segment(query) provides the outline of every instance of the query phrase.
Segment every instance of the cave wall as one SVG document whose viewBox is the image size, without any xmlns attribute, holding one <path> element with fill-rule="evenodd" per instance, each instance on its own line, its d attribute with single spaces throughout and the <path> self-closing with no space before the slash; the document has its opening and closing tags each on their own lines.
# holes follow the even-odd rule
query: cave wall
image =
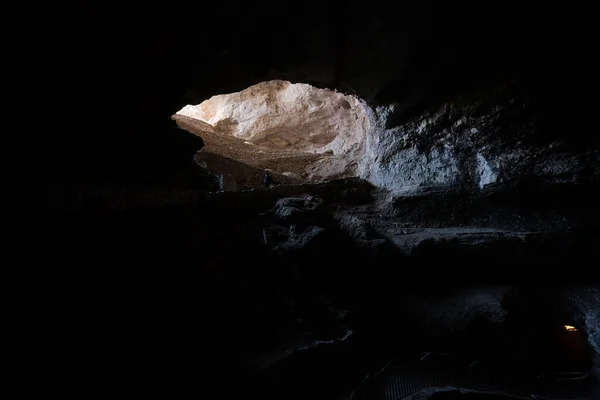
<svg viewBox="0 0 600 400">
<path fill-rule="evenodd" d="M 597 182 L 600 172 L 600 148 L 591 128 L 595 125 L 591 120 L 587 126 L 581 126 L 577 121 L 566 125 L 538 98 L 513 82 L 489 90 L 476 96 L 457 97 L 434 108 L 422 110 L 418 115 L 412 115 L 400 104 L 375 109 L 377 123 L 367 138 L 365 155 L 359 164 L 359 175 L 376 185 L 400 193 L 410 193 L 435 190 L 480 190 L 490 185 L 507 184 L 527 181 L 531 184 L 590 184 Z M 581 131 L 590 133 L 586 138 Z"/>
<path fill-rule="evenodd" d="M 305 84 L 293 85 L 286 81 L 275 80 L 261 83 L 237 93 L 215 96 L 197 106 L 187 105 L 174 116 L 180 127 L 202 137 L 207 150 L 259 169 L 267 168 L 269 159 L 279 159 L 279 173 L 288 173 L 307 180 L 339 178 L 343 173 L 357 175 L 382 188 L 403 194 L 427 191 L 461 190 L 478 191 L 492 185 L 526 182 L 530 184 L 579 184 L 590 185 L 596 183 L 600 172 L 600 147 L 592 132 L 586 137 L 581 134 L 594 126 L 594 121 L 585 115 L 578 121 L 553 114 L 547 99 L 526 89 L 514 80 L 473 93 L 456 94 L 439 105 L 413 110 L 401 101 L 384 106 L 371 106 L 354 96 L 344 96 L 339 93 L 315 88 Z M 333 154 L 305 162 L 293 162 L 303 153 L 327 153 L 326 149 Z M 338 158 L 343 162 L 340 168 L 332 167 Z M 199 119 L 209 121 L 215 125 L 206 127 Z"/>
<path fill-rule="evenodd" d="M 169 117 L 188 103 L 196 104 L 217 93 L 234 92 L 268 79 L 286 79 L 354 93 L 376 107 L 382 118 L 373 145 L 385 159 L 374 169 L 363 168 L 364 176 L 386 186 L 402 189 L 449 188 L 458 182 L 471 189 L 493 181 L 493 177 L 516 179 L 525 171 L 542 172 L 549 181 L 579 181 L 595 175 L 586 166 L 597 135 L 598 60 L 594 52 L 594 14 L 585 8 L 525 6 L 519 2 L 451 3 L 440 6 L 430 1 L 404 3 L 400 8 L 373 4 L 360 8 L 319 2 L 290 3 L 276 7 L 228 2 L 201 4 L 202 10 L 176 3 L 127 8 L 81 2 L 71 9 L 57 8 L 46 14 L 23 58 L 33 72 L 23 79 L 32 84 L 25 92 L 29 103 L 41 104 L 35 115 L 39 123 L 26 125 L 27 153 L 21 161 L 30 172 L 38 203 L 44 203 L 42 186 L 47 183 L 56 190 L 75 191 L 109 182 L 135 187 L 170 184 L 179 172 L 186 167 L 203 142 L 177 127 Z M 45 219 L 33 218 L 29 232 L 37 246 L 22 253 L 40 257 L 31 262 L 38 279 L 51 288 L 40 294 L 39 305 L 56 293 L 57 303 L 78 304 L 69 300 L 83 295 L 94 298 L 96 317 L 84 323 L 93 352 L 100 360 L 125 348 L 142 370 L 136 371 L 140 383 L 156 377 L 176 363 L 175 354 L 188 354 L 193 342 L 193 354 L 204 357 L 206 348 L 187 332 L 204 332 L 202 321 L 187 318 L 195 307 L 179 308 L 176 299 L 189 276 L 171 268 L 172 252 L 199 256 L 204 252 L 212 257 L 205 265 L 221 265 L 230 251 L 227 226 L 218 237 L 208 235 L 210 225 L 196 226 L 204 218 L 169 208 L 157 214 L 142 208 L 124 223 L 122 214 L 56 215 Z M 50 337 L 41 343 L 36 336 L 47 317 L 37 306 L 36 314 L 20 313 L 23 328 L 35 314 L 37 327 L 22 333 L 32 347 L 51 360 L 64 355 L 63 336 Z M 451 107 L 460 93 L 482 91 L 493 94 L 498 83 L 517 81 L 523 94 L 515 104 L 500 96 L 481 105 L 480 100 L 466 101 L 460 110 Z M 171 305 L 183 326 L 183 339 L 139 299 L 147 297 Z M 496 124 L 504 113 L 520 115 L 518 104 L 531 104 L 531 99 L 543 109 L 506 125 Z M 234 318 L 211 316 L 218 322 L 225 318 L 230 329 L 225 340 L 212 329 L 204 344 L 217 339 L 236 343 L 241 335 Z M 221 214 L 206 211 L 218 228 L 235 207 L 225 207 Z M 163 358 L 146 350 L 169 337 L 175 347 L 162 346 Z M 194 271 L 196 257 L 180 257 L 181 271 Z M 537 115 L 546 117 L 545 130 L 527 129 Z M 198 280 L 208 287 L 219 271 L 204 267 L 209 278 Z M 117 365 L 125 380 L 131 381 L 129 363 Z M 257 233 L 247 247 L 250 254 L 263 237 Z M 198 374 L 180 368 L 181 378 L 198 379 Z M 246 260 L 236 253 L 232 264 L 246 267 Z M 420 148 L 419 125 L 428 136 Z M 49 260 L 60 260 L 60 269 L 48 268 Z M 94 287 L 70 284 L 82 278 Z M 221 354 L 214 353 L 208 360 L 221 363 Z M 193 186 L 193 179 L 176 183 L 183 187 Z M 75 343 L 67 356 L 79 357 Z M 174 288 L 157 291 L 168 280 Z M 360 274 L 360 279 L 374 280 L 373 274 Z M 118 333 L 136 325 L 123 339 Z M 210 301 L 192 300 L 212 309 Z M 453 149 L 444 148 L 446 141 L 457 144 Z M 226 284 L 207 288 L 216 293 Z M 120 250 L 129 253 L 125 259 L 117 257 Z M 559 161 L 547 168 L 553 156 Z M 185 330 L 185 322 L 197 328 Z"/>
<path fill-rule="evenodd" d="M 585 285 L 565 290 L 564 297 L 569 311 L 573 319 L 582 329 L 588 342 L 595 351 L 594 366 L 594 372 L 596 376 L 600 378 L 600 323 L 598 313 L 600 306 L 600 290 L 597 286 L 591 285 Z"/>
<path fill-rule="evenodd" d="M 291 150 L 310 153 L 323 153 L 330 150 L 335 154 L 350 152 L 360 146 L 364 139 L 365 123 L 363 113 L 363 105 L 355 96 L 346 96 L 337 92 L 321 89 L 317 89 L 305 84 L 291 84 L 286 81 L 275 80 L 261 83 L 236 93 L 214 96 L 199 105 L 188 105 L 176 113 L 211 123 L 214 127 L 210 131 L 240 139 L 256 145 L 278 150 Z"/>
<path fill-rule="evenodd" d="M 40 113 L 47 113 L 46 123 L 62 127 L 56 135 L 35 134 L 36 144 L 30 147 L 30 157 L 45 168 L 35 173 L 56 182 L 95 182 L 112 181 L 166 184 L 177 170 L 188 167 L 191 158 L 202 142 L 177 128 L 168 117 L 187 104 L 196 104 L 218 93 L 234 92 L 268 79 L 284 79 L 352 92 L 373 105 L 401 104 L 412 112 L 439 107 L 460 92 L 515 78 L 529 90 L 546 98 L 552 114 L 561 116 L 562 126 L 577 125 L 577 130 L 560 129 L 561 136 L 582 138 L 594 132 L 594 103 L 587 100 L 597 87 L 597 61 L 593 56 L 593 25 L 584 9 L 561 10 L 512 2 L 441 4 L 427 1 L 404 3 L 398 12 L 381 3 L 358 8 L 331 2 L 292 4 L 275 7 L 237 3 L 204 5 L 200 8 L 173 4 L 115 9 L 84 2 L 69 10 L 78 18 L 66 18 L 61 7 L 54 10 L 52 24 L 60 24 L 64 30 L 47 29 L 49 20 L 39 24 L 40 31 L 30 61 L 45 59 L 53 61 L 31 77 L 33 92 L 58 97 L 60 101 L 48 101 Z"/>
<path fill-rule="evenodd" d="M 217 95 L 197 105 L 188 105 L 177 112 L 173 118 L 181 128 L 202 138 L 204 145 L 201 153 L 211 153 L 234 160 L 241 165 L 261 170 L 267 169 L 277 176 L 278 184 L 292 181 L 301 182 L 311 182 L 355 176 L 356 162 L 362 155 L 366 136 L 371 127 L 370 109 L 363 100 L 351 95 L 345 95 L 337 91 L 317 88 L 307 84 L 293 84 L 288 81 L 272 80 L 254 85 L 240 92 Z"/>
</svg>

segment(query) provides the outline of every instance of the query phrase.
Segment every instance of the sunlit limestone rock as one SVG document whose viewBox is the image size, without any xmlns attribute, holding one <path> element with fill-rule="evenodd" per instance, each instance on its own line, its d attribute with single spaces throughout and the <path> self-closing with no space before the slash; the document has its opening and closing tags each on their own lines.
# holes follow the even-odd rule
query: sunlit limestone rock
<svg viewBox="0 0 600 400">
<path fill-rule="evenodd" d="M 198 105 L 189 105 L 177 112 L 174 118 L 181 127 L 204 138 L 206 152 L 214 153 L 243 163 L 252 168 L 261 169 L 268 168 L 278 174 L 281 181 L 316 181 L 355 175 L 356 161 L 363 150 L 366 135 L 370 128 L 368 106 L 356 97 L 325 89 L 316 88 L 307 84 L 295 84 L 285 81 L 268 81 L 250 87 L 240 92 L 214 96 Z"/>
<path fill-rule="evenodd" d="M 261 186 L 263 169 L 272 170 L 275 184 L 317 182 L 346 177 L 360 177 L 381 188 L 396 194 L 408 194 L 431 191 L 460 190 L 480 191 L 496 184 L 514 182 L 528 175 L 546 183 L 573 182 L 582 177 L 599 174 L 598 151 L 583 155 L 570 153 L 558 142 L 537 143 L 530 138 L 540 136 L 537 121 L 544 118 L 526 99 L 516 100 L 511 91 L 504 89 L 490 97 L 442 103 L 412 114 L 401 113 L 402 104 L 372 107 L 357 97 L 305 84 L 277 80 L 260 83 L 239 92 L 214 96 L 198 105 L 188 105 L 173 115 L 179 126 L 203 138 L 206 147 L 194 159 L 218 175 L 225 172 L 232 175 L 240 189 Z M 506 127 L 507 120 L 518 121 Z"/>
</svg>

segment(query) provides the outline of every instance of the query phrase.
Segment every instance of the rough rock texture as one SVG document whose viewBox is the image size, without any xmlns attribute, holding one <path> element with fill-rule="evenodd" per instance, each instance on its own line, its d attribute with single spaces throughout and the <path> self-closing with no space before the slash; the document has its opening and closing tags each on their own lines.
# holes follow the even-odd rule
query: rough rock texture
<svg viewBox="0 0 600 400">
<path fill-rule="evenodd" d="M 215 133 L 226 135 L 245 140 L 260 147 L 279 149 L 292 149 L 300 152 L 319 153 L 331 151 L 335 154 L 356 150 L 364 142 L 365 126 L 364 103 L 352 96 L 326 89 L 319 89 L 306 84 L 293 84 L 287 81 L 268 81 L 256 85 L 237 93 L 214 96 L 198 105 L 188 105 L 176 113 L 201 120 L 211 125 Z"/>
<path fill-rule="evenodd" d="M 425 110 L 417 116 L 411 116 L 397 110 L 402 104 L 376 108 L 380 123 L 367 136 L 365 155 L 360 159 L 358 174 L 378 186 L 400 193 L 463 188 L 473 190 L 482 189 L 492 184 L 509 183 L 527 179 L 553 183 L 587 182 L 597 180 L 600 175 L 600 151 L 598 147 L 574 148 L 569 141 L 556 139 L 558 126 L 549 126 L 550 120 L 547 109 L 540 107 L 540 99 L 526 97 L 515 86 L 508 85 L 483 96 L 459 99 L 444 104 L 435 109 Z"/>
<path fill-rule="evenodd" d="M 166 361 L 179 381 L 191 379 L 207 365 L 178 367 L 174 361 L 184 353 L 208 363 L 229 379 L 225 397 L 305 398 L 318 390 L 322 399 L 348 395 L 367 373 L 380 370 L 391 358 L 420 350 L 468 354 L 510 364 L 518 357 L 521 368 L 535 370 L 538 348 L 554 357 L 555 348 L 540 341 L 549 336 L 546 324 L 576 324 L 595 344 L 594 292 L 573 286 L 572 295 L 540 287 L 539 277 L 556 288 L 591 278 L 585 274 L 599 259 L 595 243 L 582 239 L 577 229 L 565 230 L 560 238 L 546 232 L 516 231 L 460 226 L 432 229 L 411 222 L 410 213 L 419 214 L 422 201 L 405 203 L 400 218 L 393 207 L 379 207 L 381 191 L 358 178 L 313 185 L 284 185 L 265 190 L 231 192 L 157 193 L 122 193 L 123 198 L 114 204 L 116 193 L 100 193 L 67 213 L 55 212 L 40 220 L 39 239 L 51 237 L 52 227 L 62 224 L 78 232 L 86 226 L 117 228 L 104 246 L 122 246 L 124 259 L 139 267 L 127 271 L 113 265 L 110 254 L 94 253 L 94 271 L 103 271 L 95 280 L 101 284 L 77 295 L 95 306 L 106 321 L 116 320 L 127 336 L 111 336 L 112 324 L 93 331 L 97 358 L 118 356 L 118 341 L 127 340 L 129 358 L 145 361 L 137 366 L 142 377 L 153 376 Z M 78 353 L 59 344 L 46 360 L 55 370 L 70 370 L 69 359 Z M 87 235 L 70 244 L 87 255 L 101 237 Z M 104 289 L 116 273 L 120 282 L 107 299 Z M 114 366 L 113 373 L 125 380 L 130 379 L 130 368 Z M 60 341 L 63 329 L 77 329 L 57 323 L 51 340 Z M 43 269 L 44 283 L 60 279 L 53 271 Z M 171 344 L 148 353 L 148 349 L 163 339 Z M 441 209 L 438 219 L 449 222 L 448 210 Z M 132 321 L 137 309 L 145 310 Z M 71 274 L 88 273 L 77 268 Z M 558 307 L 571 301 L 574 307 Z"/>
<path fill-rule="evenodd" d="M 380 370 L 391 358 L 417 350 L 468 353 L 503 364 L 503 368 L 565 368 L 559 350 L 565 323 L 574 324 L 593 346 L 595 297 L 599 259 L 597 158 L 599 82 L 595 14 L 584 7 L 529 4 L 521 1 L 437 2 L 424 0 L 393 5 L 341 5 L 318 1 L 255 4 L 247 2 L 148 3 L 141 7 L 112 9 L 99 4 L 51 5 L 28 14 L 30 30 L 18 47 L 27 77 L 11 76 L 18 85 L 27 81 L 22 104 L 37 104 L 14 135 L 25 139 L 24 153 L 14 168 L 32 173 L 21 182 L 34 193 L 15 234 L 25 242 L 16 259 L 19 269 L 8 280 L 19 289 L 9 299 L 16 322 L 6 325 L 22 340 L 14 345 L 22 356 L 10 367 L 24 377 L 29 388 L 32 376 L 53 377 L 71 387 L 77 381 L 112 395 L 126 391 L 156 396 L 162 384 L 169 398 L 179 389 L 216 398 L 336 399 L 345 396 L 369 373 Z M 284 80 L 353 95 L 369 104 L 374 119 L 355 172 L 377 186 L 356 180 L 307 185 L 306 178 L 330 167 L 342 176 L 353 161 L 326 154 L 307 154 L 279 167 L 280 158 L 263 153 L 261 165 L 235 165 L 235 159 L 252 159 L 250 150 L 236 157 L 238 139 L 221 136 L 213 143 L 228 160 L 199 153 L 203 140 L 177 127 L 200 133 L 212 128 L 188 117 L 170 118 L 186 104 L 199 104 L 216 94 L 237 92 L 269 80 Z M 292 174 L 274 177 L 284 184 L 267 189 L 217 193 L 210 163 L 241 174 L 240 190 L 253 187 L 263 166 Z M 448 332 L 434 329 L 441 320 Z M 589 367 L 584 361 L 568 368 Z"/>
<path fill-rule="evenodd" d="M 474 319 L 480 319 L 491 325 L 502 325 L 507 314 L 502 305 L 503 298 L 511 288 L 510 286 L 498 287 L 482 287 L 463 291 L 442 299 L 429 299 L 419 303 L 419 310 L 414 310 L 424 316 L 427 320 L 427 326 L 437 334 L 447 333 L 453 331 L 467 330 L 468 325 L 472 323 Z"/>
<path fill-rule="evenodd" d="M 45 165 L 44 175 L 60 181 L 59 176 L 67 176 L 78 183 L 116 179 L 122 182 L 166 182 L 179 170 L 189 167 L 189 159 L 202 145 L 197 139 L 175 129 L 169 117 L 187 104 L 198 104 L 216 94 L 237 92 L 264 81 L 279 79 L 352 93 L 374 105 L 400 104 L 407 110 L 433 104 L 443 99 L 484 84 L 517 78 L 545 98 L 557 116 L 583 127 L 593 123 L 596 106 L 587 96 L 598 88 L 598 61 L 593 52 L 583 51 L 595 46 L 593 13 L 582 13 L 580 9 L 541 8 L 516 2 L 486 4 L 441 4 L 428 0 L 403 4 L 401 12 L 395 12 L 383 4 L 366 7 L 341 7 L 336 3 L 308 2 L 301 8 L 288 3 L 275 10 L 268 4 L 251 7 L 242 3 L 215 3 L 199 5 L 167 21 L 165 6 L 145 6 L 143 13 L 133 7 L 116 15 L 100 7 L 82 7 L 75 10 L 82 18 L 66 18 L 61 22 L 79 32 L 78 38 L 47 30 L 33 44 L 40 50 L 26 53 L 34 57 L 51 57 L 48 49 L 53 49 L 56 62 L 36 77 L 29 92 L 64 93 L 69 100 L 69 124 L 64 123 L 65 103 L 58 101 L 46 104 L 47 122 L 61 125 L 62 136 L 40 134 L 35 146 L 37 165 Z M 568 21 L 571 26 L 562 30 L 555 30 L 555 20 Z M 279 20 L 276 31 L 256 28 L 270 25 Z M 583 137 L 585 128 L 563 134 Z M 222 29 L 225 18 L 237 29 Z M 102 117 L 89 123 L 90 110 Z M 198 14 L 215 16 L 198 23 Z M 84 136 L 78 127 L 85 127 L 91 132 Z M 101 33 L 107 25 L 111 26 L 110 34 Z M 79 38 L 85 38 L 87 45 L 82 48 Z M 76 74 L 77 70 L 87 71 L 84 77 Z M 574 121 L 568 115 L 579 115 Z"/>
<path fill-rule="evenodd" d="M 254 85 L 240 92 L 214 96 L 198 105 L 188 105 L 176 113 L 173 117 L 181 127 L 201 136 L 205 144 L 204 151 L 221 155 L 256 168 L 275 170 L 279 174 L 314 181 L 350 176 L 354 173 L 356 161 L 362 153 L 365 137 L 370 125 L 367 115 L 368 106 L 357 97 L 305 84 L 293 84 L 287 81 L 274 80 Z"/>
<path fill-rule="evenodd" d="M 600 378 L 600 289 L 596 286 L 588 286 L 586 285 L 566 290 L 565 297 L 574 314 L 573 318 L 580 326 L 584 327 L 584 332 L 590 345 L 594 348 L 596 355 L 595 363 L 596 373 Z"/>
<path fill-rule="evenodd" d="M 492 185 L 528 180 L 547 183 L 588 183 L 600 177 L 600 149 L 575 147 L 555 132 L 561 127 L 552 126 L 552 119 L 541 105 L 541 100 L 527 95 L 514 84 L 497 87 L 488 93 L 457 98 L 432 109 L 426 109 L 412 117 L 400 103 L 372 108 L 358 98 L 306 85 L 279 81 L 269 81 L 251 87 L 239 93 L 215 96 L 197 106 L 186 106 L 174 116 L 183 128 L 195 125 L 191 131 L 203 136 L 207 151 L 225 156 L 257 168 L 271 168 L 280 174 L 300 180 L 322 180 L 357 175 L 382 188 L 402 194 L 436 190 L 460 189 L 477 191 Z M 323 157 L 310 157 L 309 153 L 324 154 Z M 193 118 L 188 124 L 181 116 Z"/>
</svg>

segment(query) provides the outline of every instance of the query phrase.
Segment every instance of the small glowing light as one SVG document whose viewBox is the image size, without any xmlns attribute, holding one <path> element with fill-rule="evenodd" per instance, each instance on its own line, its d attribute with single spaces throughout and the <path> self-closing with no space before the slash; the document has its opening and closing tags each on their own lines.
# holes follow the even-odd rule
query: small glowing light
<svg viewBox="0 0 600 400">
<path fill-rule="evenodd" d="M 577 332 L 577 328 L 576 328 L 573 326 L 568 325 L 564 325 L 565 329 L 570 332 Z"/>
</svg>

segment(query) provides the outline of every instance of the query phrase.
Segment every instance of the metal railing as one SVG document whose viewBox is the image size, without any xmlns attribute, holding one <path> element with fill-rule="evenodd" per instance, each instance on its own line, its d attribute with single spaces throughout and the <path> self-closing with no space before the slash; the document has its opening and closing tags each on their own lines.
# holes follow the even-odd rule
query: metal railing
<svg viewBox="0 0 600 400">
<path fill-rule="evenodd" d="M 589 394 L 593 378 L 589 372 L 545 372 L 537 376 L 537 394 L 538 398 L 564 398 L 583 397 Z"/>
<path fill-rule="evenodd" d="M 400 398 L 417 392 L 429 386 L 442 386 L 454 383 L 455 379 L 448 379 L 448 377 L 456 378 L 457 370 L 456 360 L 461 358 L 452 354 L 432 352 L 420 352 L 406 355 L 388 362 L 382 369 L 375 373 L 369 374 L 363 379 L 355 390 L 351 393 L 350 400 L 362 400 L 383 398 Z M 466 359 L 463 367 L 467 368 L 476 362 Z M 378 385 L 382 379 L 388 380 L 387 385 Z M 385 386 L 384 393 L 379 393 L 379 386 Z M 452 361 L 444 364 L 440 359 Z M 411 378 L 405 376 L 410 372 Z M 423 379 L 414 379 L 419 376 Z"/>
<path fill-rule="evenodd" d="M 591 389 L 591 374 L 582 372 L 545 372 L 529 379 L 497 365 L 481 363 L 476 360 L 445 353 L 421 352 L 407 355 L 388 362 L 380 371 L 366 376 L 351 394 L 350 400 L 399 399 L 418 392 L 428 387 L 445 386 L 489 392 L 498 392 L 509 395 L 525 396 L 543 399 L 552 399 L 584 397 L 588 395 Z"/>
</svg>

